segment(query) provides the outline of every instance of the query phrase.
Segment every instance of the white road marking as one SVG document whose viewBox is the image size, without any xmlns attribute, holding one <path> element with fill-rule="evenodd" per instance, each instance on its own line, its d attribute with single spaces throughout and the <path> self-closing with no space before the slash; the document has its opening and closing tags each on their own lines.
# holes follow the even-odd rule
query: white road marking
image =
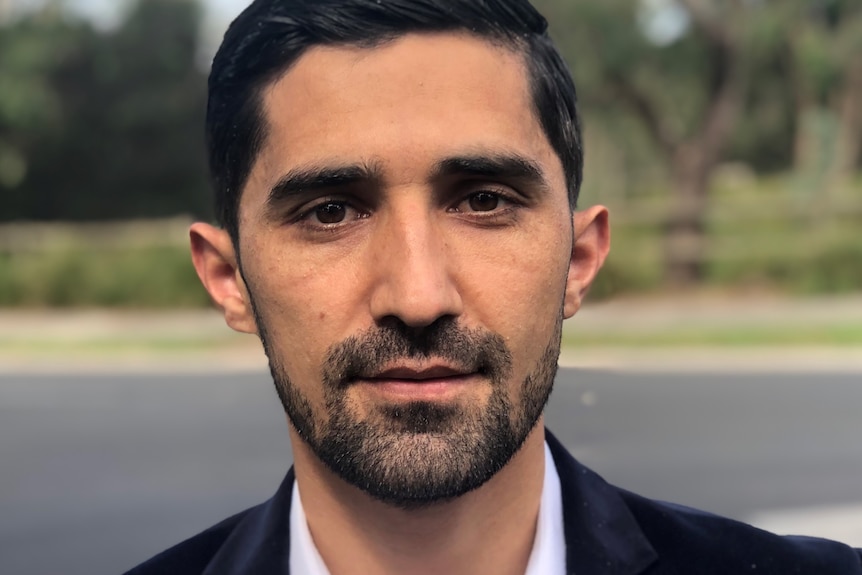
<svg viewBox="0 0 862 575">
<path fill-rule="evenodd" d="M 771 532 L 781 534 L 806 535 L 836 540 L 862 549 L 862 504 L 856 505 L 839 505 L 758 512 L 747 518 L 747 521 L 753 525 Z"/>
</svg>

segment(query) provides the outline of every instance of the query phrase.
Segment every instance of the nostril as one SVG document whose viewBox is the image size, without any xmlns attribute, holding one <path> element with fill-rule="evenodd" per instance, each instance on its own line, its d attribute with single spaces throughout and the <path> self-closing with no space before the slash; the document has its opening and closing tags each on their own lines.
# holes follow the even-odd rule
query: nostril
<svg viewBox="0 0 862 575">
<path fill-rule="evenodd" d="M 446 269 L 432 270 L 406 262 L 399 265 L 390 263 L 374 271 L 370 305 L 371 313 L 378 321 L 388 316 L 393 316 L 407 325 L 416 328 L 424 328 L 443 317 L 460 315 L 462 306 L 461 296 L 455 279 Z"/>
</svg>

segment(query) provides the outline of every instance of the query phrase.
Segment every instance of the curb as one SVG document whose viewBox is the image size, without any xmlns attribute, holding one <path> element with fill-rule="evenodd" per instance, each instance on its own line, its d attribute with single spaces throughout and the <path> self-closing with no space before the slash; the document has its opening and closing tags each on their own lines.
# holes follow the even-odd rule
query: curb
<svg viewBox="0 0 862 575">
<path fill-rule="evenodd" d="M 567 347 L 562 350 L 559 361 L 560 368 L 649 373 L 698 372 L 737 373 L 862 373 L 862 350 L 840 348 L 757 348 L 735 349 L 711 348 L 627 348 L 623 347 L 579 348 Z M 269 371 L 267 360 L 257 341 L 190 351 L 174 352 L 161 350 L 129 349 L 107 353 L 102 351 L 49 353 L 36 351 L 21 353 L 0 352 L 0 374 L 65 374 L 100 373 L 193 374 L 219 372 L 234 373 Z"/>
</svg>

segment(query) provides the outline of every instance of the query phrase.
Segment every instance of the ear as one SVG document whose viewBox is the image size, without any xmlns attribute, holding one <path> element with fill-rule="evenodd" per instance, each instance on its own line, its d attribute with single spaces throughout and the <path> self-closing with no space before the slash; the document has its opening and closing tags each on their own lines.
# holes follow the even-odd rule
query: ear
<svg viewBox="0 0 862 575">
<path fill-rule="evenodd" d="M 606 258 L 610 248 L 609 210 L 602 206 L 595 206 L 573 214 L 574 238 L 565 296 L 564 315 L 566 319 L 571 318 L 580 308 L 589 288 Z"/>
<path fill-rule="evenodd" d="M 192 260 L 198 276 L 217 307 L 223 312 L 227 325 L 237 331 L 247 333 L 257 333 L 249 297 L 237 261 L 236 253 L 229 234 L 225 230 L 203 223 L 194 223 L 190 230 Z"/>
</svg>

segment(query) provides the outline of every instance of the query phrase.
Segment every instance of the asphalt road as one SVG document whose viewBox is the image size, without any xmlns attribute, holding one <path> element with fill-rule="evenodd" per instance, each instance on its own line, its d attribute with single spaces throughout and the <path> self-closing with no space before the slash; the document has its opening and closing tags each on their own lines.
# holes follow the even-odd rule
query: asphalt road
<svg viewBox="0 0 862 575">
<path fill-rule="evenodd" d="M 95 575 L 120 573 L 143 559 L 233 513 L 269 497 L 291 462 L 285 422 L 269 378 L 261 372 L 221 375 L 0 375 L 0 572 L 4 575 Z M 650 496 L 672 500 L 740 518 L 750 518 L 763 511 L 826 505 L 862 505 L 862 374 L 778 374 L 708 373 L 638 374 L 562 370 L 548 412 L 548 426 L 583 461 L 617 484 Z"/>
</svg>

